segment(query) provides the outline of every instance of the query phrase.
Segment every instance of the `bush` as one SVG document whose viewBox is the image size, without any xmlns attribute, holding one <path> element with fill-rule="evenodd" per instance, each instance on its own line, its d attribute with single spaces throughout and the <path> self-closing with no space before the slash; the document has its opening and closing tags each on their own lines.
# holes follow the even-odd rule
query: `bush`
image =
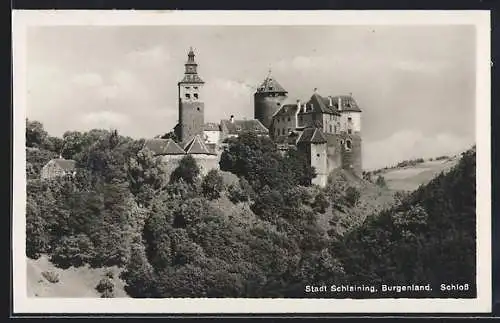
<svg viewBox="0 0 500 323">
<path fill-rule="evenodd" d="M 114 298 L 115 296 L 113 291 L 106 290 L 101 294 L 101 298 Z"/>
<path fill-rule="evenodd" d="M 223 183 L 223 179 L 217 170 L 214 169 L 209 171 L 202 181 L 202 190 L 203 194 L 206 198 L 211 200 L 219 198 L 224 187 Z"/>
<path fill-rule="evenodd" d="M 240 178 L 239 182 L 236 184 L 231 184 L 228 188 L 228 198 L 234 203 L 242 202 L 246 202 L 251 200 L 255 198 L 255 192 L 252 187 L 246 179 L 242 178 Z"/>
<path fill-rule="evenodd" d="M 114 289 L 114 284 L 112 280 L 110 278 L 106 277 L 100 280 L 96 287 L 96 289 L 99 293 L 103 293 L 107 291 L 112 293 Z"/>
<path fill-rule="evenodd" d="M 387 187 L 387 185 L 384 177 L 380 175 L 380 177 L 379 175 L 376 181 L 376 185 L 380 186 L 378 187 L 383 187 L 383 188 Z"/>
<path fill-rule="evenodd" d="M 59 274 L 52 271 L 45 271 L 41 273 L 44 278 L 51 283 L 58 283 L 60 279 L 59 278 Z"/>
<path fill-rule="evenodd" d="M 357 203 L 359 200 L 361 194 L 360 193 L 355 187 L 348 187 L 345 194 L 345 199 L 348 204 L 352 207 L 354 207 Z"/>
<path fill-rule="evenodd" d="M 172 183 L 180 181 L 181 179 L 185 182 L 191 185 L 195 184 L 200 174 L 200 169 L 197 164 L 195 159 L 191 155 L 187 155 L 181 159 L 178 166 L 172 173 L 170 177 L 170 182 Z"/>
<path fill-rule="evenodd" d="M 68 268 L 71 266 L 78 267 L 90 262 L 93 258 L 94 254 L 94 247 L 92 242 L 87 235 L 83 234 L 78 234 L 80 235 L 65 237 L 67 236 L 62 237 L 59 242 L 55 247 L 50 260 L 56 265 L 62 268 Z"/>
<path fill-rule="evenodd" d="M 106 277 L 110 279 L 113 279 L 114 277 L 114 273 L 110 270 L 108 270 L 105 274 Z"/>
</svg>

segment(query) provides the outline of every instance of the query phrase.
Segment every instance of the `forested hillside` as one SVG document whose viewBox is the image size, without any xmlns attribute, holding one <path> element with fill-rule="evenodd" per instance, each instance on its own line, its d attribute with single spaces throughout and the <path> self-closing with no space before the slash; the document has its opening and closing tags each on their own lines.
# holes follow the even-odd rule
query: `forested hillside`
<svg viewBox="0 0 500 323">
<path fill-rule="evenodd" d="M 26 133 L 27 144 L 27 256 L 35 259 L 43 254 L 61 268 L 89 265 L 94 267 L 115 266 L 120 268 L 127 293 L 133 297 L 304 297 L 305 284 L 322 284 L 394 281 L 402 283 L 472 280 L 475 276 L 475 150 L 470 150 L 450 173 L 440 176 L 411 194 L 394 196 L 384 188 L 341 172 L 330 176 L 329 183 L 324 189 L 309 184 L 316 172 L 297 151 L 282 156 L 269 139 L 248 133 L 230 141 L 220 160 L 220 169 L 201 176 L 195 160 L 186 156 L 170 177 L 166 177 L 161 166 L 148 151 L 141 151 L 143 141 L 125 137 L 113 131 L 66 132 L 61 139 L 49 136 L 38 122 L 28 121 Z M 60 154 L 77 162 L 77 177 L 40 181 L 39 172 L 44 163 Z M 233 173 L 237 178 L 229 181 L 223 172 Z M 344 297 L 338 294 L 328 294 L 323 297 Z"/>
</svg>

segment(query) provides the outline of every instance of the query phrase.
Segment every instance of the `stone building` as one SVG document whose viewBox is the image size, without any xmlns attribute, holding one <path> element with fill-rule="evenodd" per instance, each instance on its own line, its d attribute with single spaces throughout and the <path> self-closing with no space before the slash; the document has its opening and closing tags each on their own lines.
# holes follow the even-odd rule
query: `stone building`
<svg viewBox="0 0 500 323">
<path fill-rule="evenodd" d="M 224 141 L 228 138 L 239 136 L 243 132 L 251 131 L 263 136 L 270 136 L 283 154 L 290 149 L 299 149 L 305 152 L 311 165 L 315 167 L 318 175 L 313 182 L 324 187 L 329 173 L 338 168 L 349 170 L 358 176 L 362 176 L 361 141 L 361 111 L 353 97 L 349 95 L 323 97 L 315 91 L 307 101 L 289 102 L 288 93 L 274 77 L 269 73 L 254 94 L 254 119 L 235 119 L 233 115 L 228 119 L 222 120 L 218 123 L 214 122 L 205 123 L 204 114 L 205 108 L 203 90 L 205 83 L 198 74 L 198 65 L 195 60 L 194 50 L 190 49 L 184 68 L 184 76 L 178 84 L 178 106 L 179 120 L 174 129 L 179 142 L 177 143 L 170 139 L 155 139 L 146 141 L 145 146 L 165 161 L 166 167 L 172 170 L 176 167 L 177 161 L 187 154 L 194 157 L 202 169 L 202 174 L 213 168 L 218 169 L 218 162 L 225 145 Z"/>
<path fill-rule="evenodd" d="M 161 158 L 163 167 L 168 178 L 178 165 L 180 160 L 187 155 L 191 155 L 195 160 L 200 169 L 200 175 L 206 175 L 210 169 L 218 169 L 218 158 L 217 154 L 209 149 L 202 140 L 200 136 L 195 136 L 183 147 L 182 147 L 172 139 L 150 139 L 145 141 L 144 149 L 147 149 L 152 152 L 153 156 Z"/>
<path fill-rule="evenodd" d="M 72 176 L 72 177 L 76 175 L 76 167 L 75 169 L 76 162 L 73 160 L 69 160 L 65 159 L 60 156 L 59 158 L 53 159 L 48 162 L 42 167 L 41 172 L 41 179 L 51 179 L 58 178 L 64 176 Z"/>
<path fill-rule="evenodd" d="M 202 90 L 205 83 L 200 77 L 197 70 L 198 66 L 195 60 L 195 55 L 191 47 L 188 55 L 188 59 L 185 65 L 185 69 L 184 76 L 180 82 L 178 82 L 178 110 L 179 120 L 174 130 L 181 143 L 185 144 L 196 135 L 203 136 L 204 126 L 204 107 L 203 94 Z"/>
<path fill-rule="evenodd" d="M 305 152 L 311 164 L 315 167 L 318 175 L 313 181 L 319 185 L 325 185 L 328 174 L 335 169 L 342 168 L 350 171 L 357 176 L 362 177 L 361 130 L 361 111 L 357 103 L 351 95 L 331 96 L 322 97 L 315 89 L 310 99 L 304 102 L 297 100 L 293 103 L 288 100 L 288 92 L 277 82 L 269 74 L 255 93 L 255 114 L 262 123 L 268 122 L 268 127 L 271 138 L 277 143 L 278 149 L 284 153 L 289 149 L 299 149 Z M 269 90 L 269 83 L 274 84 L 273 89 L 278 85 L 278 94 Z M 270 114 L 271 122 L 267 121 Z"/>
</svg>

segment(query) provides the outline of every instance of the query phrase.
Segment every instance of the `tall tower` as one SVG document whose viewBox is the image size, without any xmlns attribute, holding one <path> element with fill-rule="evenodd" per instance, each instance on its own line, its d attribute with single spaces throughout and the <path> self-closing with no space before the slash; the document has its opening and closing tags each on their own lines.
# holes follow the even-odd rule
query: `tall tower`
<svg viewBox="0 0 500 323">
<path fill-rule="evenodd" d="M 197 72 L 198 65 L 195 60 L 195 55 L 191 47 L 188 54 L 188 59 L 185 65 L 185 73 L 183 79 L 178 84 L 179 123 L 176 127 L 176 134 L 182 144 L 184 144 L 195 136 L 198 135 L 202 136 L 204 127 L 204 106 L 202 89 L 204 85 L 204 81 L 199 76 Z"/>
<path fill-rule="evenodd" d="M 351 95 L 344 95 L 333 98 L 337 101 L 337 106 L 340 113 L 340 133 L 342 157 L 341 160 L 342 168 L 350 170 L 355 174 L 360 177 L 362 176 L 362 151 L 361 128 L 361 110 L 355 100 Z"/>
<path fill-rule="evenodd" d="M 272 117 L 275 112 L 279 110 L 283 102 L 287 97 L 287 92 L 276 80 L 272 78 L 270 71 L 268 75 L 258 88 L 254 95 L 254 118 L 260 121 L 265 127 L 269 129 L 271 125 L 272 121 Z"/>
</svg>

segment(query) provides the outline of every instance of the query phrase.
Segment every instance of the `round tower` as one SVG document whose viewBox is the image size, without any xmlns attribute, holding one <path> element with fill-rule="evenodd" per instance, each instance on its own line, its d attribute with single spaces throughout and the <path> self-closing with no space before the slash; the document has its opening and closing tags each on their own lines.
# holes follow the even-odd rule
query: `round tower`
<svg viewBox="0 0 500 323">
<path fill-rule="evenodd" d="M 351 95 L 346 95 L 333 98 L 337 101 L 336 105 L 341 115 L 340 118 L 340 129 L 341 157 L 341 162 L 342 168 L 352 171 L 356 175 L 360 177 L 362 176 L 362 147 L 361 124 L 361 112 L 362 112 L 357 103 Z"/>
<path fill-rule="evenodd" d="M 268 129 L 269 129 L 272 123 L 272 117 L 274 113 L 278 111 L 281 106 L 283 102 L 287 97 L 287 91 L 271 76 L 271 72 L 263 82 L 257 89 L 254 95 L 254 118 L 258 120 Z"/>
</svg>

